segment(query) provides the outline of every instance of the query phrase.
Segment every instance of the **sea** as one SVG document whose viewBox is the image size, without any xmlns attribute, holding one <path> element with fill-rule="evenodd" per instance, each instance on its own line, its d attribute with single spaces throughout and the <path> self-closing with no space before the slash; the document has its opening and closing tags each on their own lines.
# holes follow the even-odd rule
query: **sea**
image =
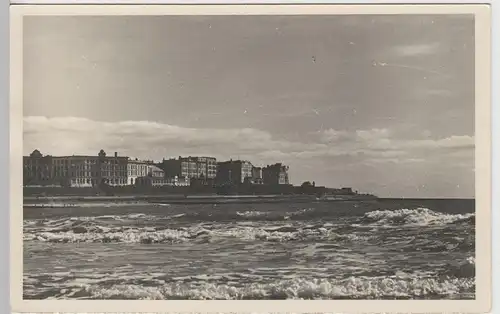
<svg viewBox="0 0 500 314">
<path fill-rule="evenodd" d="M 380 199 L 371 201 L 348 201 L 287 204 L 283 203 L 182 205 L 135 203 L 83 203 L 67 208 L 24 208 L 23 232 L 23 299 L 136 299 L 161 300 L 202 299 L 207 300 L 258 299 L 475 299 L 475 200 L 409 200 Z"/>
</svg>

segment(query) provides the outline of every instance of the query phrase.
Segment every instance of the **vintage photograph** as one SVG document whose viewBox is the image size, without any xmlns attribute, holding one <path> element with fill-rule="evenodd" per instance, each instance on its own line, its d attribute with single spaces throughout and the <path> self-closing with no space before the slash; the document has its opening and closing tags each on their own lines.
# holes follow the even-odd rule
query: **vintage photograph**
<svg viewBox="0 0 500 314">
<path fill-rule="evenodd" d="M 23 128 L 22 293 L 26 300 L 476 300 L 475 61 L 475 14 L 447 14 L 183 15 L 36 15 L 23 17 L 22 88 Z"/>
</svg>

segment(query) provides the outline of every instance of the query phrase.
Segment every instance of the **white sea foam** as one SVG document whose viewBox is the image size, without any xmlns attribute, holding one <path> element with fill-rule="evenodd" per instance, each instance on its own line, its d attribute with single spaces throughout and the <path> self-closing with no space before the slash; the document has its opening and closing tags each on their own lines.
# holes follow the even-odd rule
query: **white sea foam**
<svg viewBox="0 0 500 314">
<path fill-rule="evenodd" d="M 334 239 L 354 241 L 363 239 L 354 236 L 348 237 L 339 235 L 332 229 L 319 226 L 304 228 L 288 225 L 269 227 L 262 227 L 239 225 L 232 227 L 217 227 L 208 229 L 202 226 L 194 226 L 186 228 L 172 229 L 160 229 L 153 227 L 143 227 L 139 228 L 127 227 L 118 227 L 97 225 L 91 222 L 80 222 L 75 225 L 68 224 L 60 225 L 54 228 L 47 228 L 40 230 L 25 229 L 23 236 L 24 241 L 36 241 L 62 243 L 93 242 L 151 243 L 175 243 L 198 240 L 202 238 L 235 238 L 243 240 L 254 240 L 274 242 L 283 242 L 310 239 L 335 240 Z"/>
<path fill-rule="evenodd" d="M 315 209 L 313 208 L 305 208 L 292 212 L 288 212 L 287 211 L 286 216 L 290 217 L 299 216 L 315 211 Z"/>
<path fill-rule="evenodd" d="M 134 221 L 149 221 L 163 219 L 169 219 L 182 216 L 183 214 L 166 217 L 162 217 L 138 213 L 122 215 L 106 215 L 86 217 L 74 217 L 55 219 L 29 220 L 24 220 L 23 225 L 26 231 L 52 232 L 63 231 L 74 226 L 86 226 L 93 225 L 97 228 L 102 227 L 107 227 L 106 223 L 111 222 L 127 222 L 131 220 Z"/>
<path fill-rule="evenodd" d="M 378 225 L 402 224 L 423 226 L 428 225 L 441 225 L 453 223 L 466 220 L 475 217 L 475 214 L 471 213 L 465 214 L 448 214 L 436 212 L 426 208 L 418 208 L 416 209 L 381 210 L 368 212 L 364 216 L 365 219 Z"/>
<path fill-rule="evenodd" d="M 343 280 L 321 279 L 308 279 L 298 278 L 286 280 L 278 280 L 271 283 L 250 283 L 236 286 L 224 283 L 198 282 L 179 282 L 169 283 L 161 286 L 149 287 L 143 285 L 119 284 L 107 288 L 100 285 L 87 285 L 83 289 L 91 298 L 102 299 L 124 298 L 129 299 L 260 299 L 306 299 L 365 298 L 369 299 L 386 298 L 406 298 L 443 297 L 461 295 L 468 295 L 474 292 L 475 286 L 474 279 L 468 278 L 448 278 L 444 279 L 426 278 L 401 278 L 394 276 L 392 277 L 351 277 Z"/>
<path fill-rule="evenodd" d="M 186 214 L 182 213 L 180 214 L 172 215 L 165 218 L 168 219 L 172 219 L 184 217 Z"/>
<path fill-rule="evenodd" d="M 257 217 L 262 216 L 267 214 L 269 212 L 252 211 L 247 211 L 241 212 L 237 211 L 237 215 L 243 217 Z"/>
<path fill-rule="evenodd" d="M 107 232 L 98 233 L 94 232 L 83 233 L 65 232 L 55 233 L 43 232 L 36 235 L 26 234 L 24 236 L 24 240 L 36 240 L 44 242 L 67 243 L 90 242 L 110 242 L 133 243 L 170 243 L 186 241 L 191 235 L 187 232 L 179 230 L 173 230 L 169 229 L 157 231 L 145 231 L 134 229 L 125 231 Z"/>
</svg>

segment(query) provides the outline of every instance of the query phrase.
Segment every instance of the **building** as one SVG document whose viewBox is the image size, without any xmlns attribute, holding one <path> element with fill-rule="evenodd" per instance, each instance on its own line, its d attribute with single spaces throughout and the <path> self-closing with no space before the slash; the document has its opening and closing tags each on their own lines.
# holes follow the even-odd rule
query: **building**
<svg viewBox="0 0 500 314">
<path fill-rule="evenodd" d="M 288 173 L 289 167 L 284 165 L 280 163 L 277 163 L 273 165 L 269 165 L 262 169 L 263 181 L 264 184 L 275 185 L 286 185 L 290 184 L 289 181 L 289 177 Z"/>
<path fill-rule="evenodd" d="M 216 180 L 218 184 L 228 184 L 226 183 L 240 184 L 252 179 L 253 175 L 253 165 L 249 161 L 235 160 L 237 161 L 229 160 L 231 161 L 220 162 L 218 163 Z"/>
<path fill-rule="evenodd" d="M 23 158 L 25 174 L 24 172 L 25 185 L 31 185 L 35 183 L 45 182 L 62 186 L 73 187 L 91 187 L 103 183 L 114 186 L 127 185 L 127 167 L 128 157 L 124 157 L 120 156 L 115 152 L 114 156 L 107 157 L 105 152 L 101 150 L 98 155 L 92 156 L 79 155 L 65 156 L 44 156 L 36 149 L 31 155 Z"/>
<path fill-rule="evenodd" d="M 263 184 L 263 178 L 262 171 L 262 167 L 253 167 L 252 170 L 252 183 L 255 184 Z"/>
<path fill-rule="evenodd" d="M 97 170 L 98 178 L 103 183 L 113 186 L 118 186 L 127 185 L 127 167 L 129 158 L 125 156 L 119 156 L 115 151 L 114 156 L 107 157 L 105 152 L 102 149 L 99 153 L 97 161 L 97 167 L 94 168 Z"/>
<path fill-rule="evenodd" d="M 103 149 L 95 156 L 70 156 L 54 157 L 54 164 L 55 176 L 63 185 L 67 185 L 73 187 L 89 187 L 101 184 L 105 184 L 113 186 L 122 186 L 127 184 L 127 169 L 128 157 L 120 156 L 115 152 L 113 156 L 107 156 Z"/>
<path fill-rule="evenodd" d="M 148 173 L 144 176 L 139 177 L 135 179 L 135 184 L 141 186 L 161 186 L 168 185 L 167 182 L 164 171 L 158 167 L 153 165 L 147 165 L 148 169 Z"/>
<path fill-rule="evenodd" d="M 53 184 L 52 156 L 43 156 L 39 150 L 35 150 L 28 156 L 23 156 L 23 185 L 48 185 Z"/>
<path fill-rule="evenodd" d="M 216 159 L 212 157 L 180 157 L 177 159 L 173 159 L 163 160 L 159 166 L 163 169 L 167 178 L 171 178 L 175 177 L 192 179 L 196 178 L 215 179 L 217 172 L 217 166 Z"/>
<path fill-rule="evenodd" d="M 185 177 L 181 178 L 175 176 L 173 177 L 166 177 L 165 180 L 165 185 L 174 186 L 190 186 L 190 179 Z"/>
<path fill-rule="evenodd" d="M 131 159 L 128 160 L 127 167 L 127 184 L 132 185 L 134 185 L 137 179 L 141 177 L 146 177 L 150 171 L 151 166 L 145 161 L 141 161 L 136 158 L 135 160 Z"/>
<path fill-rule="evenodd" d="M 101 178 L 100 171 L 96 168 L 100 166 L 98 156 L 55 156 L 53 159 L 53 175 L 56 182 L 62 186 L 75 187 L 91 187 L 101 182 Z"/>
</svg>

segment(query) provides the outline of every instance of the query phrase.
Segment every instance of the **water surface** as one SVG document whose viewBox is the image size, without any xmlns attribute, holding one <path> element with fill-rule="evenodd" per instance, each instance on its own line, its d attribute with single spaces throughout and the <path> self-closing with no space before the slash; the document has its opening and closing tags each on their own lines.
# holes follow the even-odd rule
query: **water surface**
<svg viewBox="0 0 500 314">
<path fill-rule="evenodd" d="M 209 205 L 82 204 L 74 208 L 24 208 L 24 299 L 313 299 L 470 299 L 475 297 L 475 216 L 474 200 L 379 200 L 366 202 L 347 202 L 296 204 L 245 204 Z"/>
</svg>

